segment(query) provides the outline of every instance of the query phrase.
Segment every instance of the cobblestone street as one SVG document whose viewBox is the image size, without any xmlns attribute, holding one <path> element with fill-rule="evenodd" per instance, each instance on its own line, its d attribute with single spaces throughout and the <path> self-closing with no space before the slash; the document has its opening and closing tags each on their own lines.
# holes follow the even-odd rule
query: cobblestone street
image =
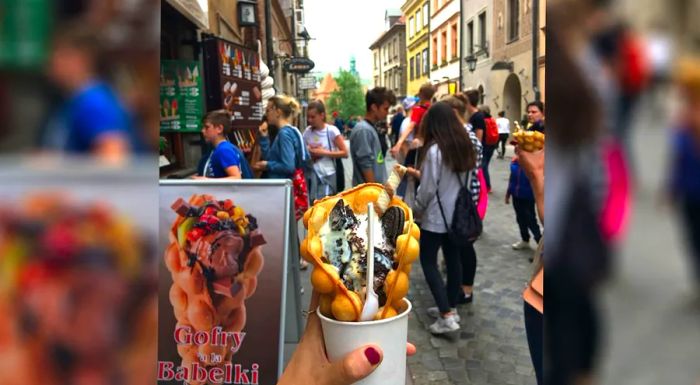
<svg viewBox="0 0 700 385">
<path fill-rule="evenodd" d="M 409 319 L 409 338 L 418 348 L 418 353 L 407 360 L 415 385 L 440 384 L 536 384 L 525 335 L 521 293 L 530 274 L 529 251 L 513 251 L 510 245 L 520 240 L 512 206 L 504 204 L 504 199 L 509 171 L 509 161 L 493 157 L 490 168 L 493 188 L 484 227 L 484 234 L 476 244 L 478 262 L 473 303 L 459 306 L 458 310 L 461 317 L 461 330 L 447 336 L 432 336 L 426 329 L 435 320 L 426 314 L 426 308 L 436 306 L 426 282 L 419 261 L 415 263 L 412 273 L 410 297 L 415 308 Z"/>
</svg>

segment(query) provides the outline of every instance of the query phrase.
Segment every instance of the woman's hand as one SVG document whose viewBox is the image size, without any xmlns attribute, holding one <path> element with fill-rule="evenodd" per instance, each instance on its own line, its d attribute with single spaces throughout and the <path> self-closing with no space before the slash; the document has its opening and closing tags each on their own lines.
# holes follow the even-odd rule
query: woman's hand
<svg viewBox="0 0 700 385">
<path fill-rule="evenodd" d="M 342 359 L 331 363 L 326 356 L 320 319 L 315 312 L 318 306 L 319 294 L 314 291 L 312 297 L 310 307 L 312 311 L 309 316 L 304 334 L 281 378 L 277 385 L 294 385 L 298 384 L 313 385 L 350 385 L 370 375 L 381 363 L 383 356 L 381 348 L 376 345 L 368 345 L 355 350 L 347 355 Z M 407 354 L 412 356 L 417 351 L 414 345 L 408 343 Z"/>
<path fill-rule="evenodd" d="M 251 168 L 255 171 L 265 171 L 267 167 L 268 162 L 266 161 L 259 161 L 251 165 Z"/>
<path fill-rule="evenodd" d="M 420 179 L 420 171 L 412 167 L 407 167 L 407 168 L 406 172 L 411 176 L 417 179 Z"/>
<path fill-rule="evenodd" d="M 310 154 L 315 157 L 319 157 L 317 158 L 328 156 L 330 152 L 322 147 L 309 147 L 308 149 Z"/>
<path fill-rule="evenodd" d="M 268 124 L 267 122 L 263 122 L 259 127 L 259 132 L 261 136 L 266 137 L 269 135 Z"/>
<path fill-rule="evenodd" d="M 528 152 L 523 150 L 516 146 L 515 150 L 518 162 L 528 177 L 528 179 L 539 179 L 544 177 L 545 155 L 544 149 L 536 152 Z"/>
</svg>

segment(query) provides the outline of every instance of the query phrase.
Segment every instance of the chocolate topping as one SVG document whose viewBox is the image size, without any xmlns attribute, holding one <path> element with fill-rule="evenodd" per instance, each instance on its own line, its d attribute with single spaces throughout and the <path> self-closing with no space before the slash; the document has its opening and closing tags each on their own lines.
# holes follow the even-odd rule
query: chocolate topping
<svg viewBox="0 0 700 385">
<path fill-rule="evenodd" d="M 388 243 L 395 247 L 396 245 L 396 240 L 399 235 L 403 233 L 403 229 L 405 220 L 405 212 L 399 207 L 394 206 L 387 209 L 381 219 L 383 230 Z"/>
<path fill-rule="evenodd" d="M 171 206 L 172 209 L 179 215 L 184 217 L 185 216 L 189 213 L 192 207 L 191 205 L 190 205 L 181 198 L 178 198 L 178 200 L 174 202 Z"/>
</svg>

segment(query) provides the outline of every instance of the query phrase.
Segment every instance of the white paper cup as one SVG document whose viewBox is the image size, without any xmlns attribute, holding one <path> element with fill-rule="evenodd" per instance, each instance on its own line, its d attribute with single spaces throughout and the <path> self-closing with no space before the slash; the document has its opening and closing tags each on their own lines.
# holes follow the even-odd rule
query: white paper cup
<svg viewBox="0 0 700 385">
<path fill-rule="evenodd" d="M 355 322 L 343 322 L 331 319 L 321 314 L 320 308 L 317 312 L 321 320 L 326 350 L 329 360 L 334 361 L 341 359 L 350 352 L 368 344 L 377 344 L 383 351 L 383 360 L 373 373 L 355 384 L 368 385 L 404 385 L 406 370 L 406 351 L 408 320 L 408 315 L 412 308 L 411 302 L 404 298 L 406 309 L 400 314 L 392 318 L 377 321 Z"/>
</svg>

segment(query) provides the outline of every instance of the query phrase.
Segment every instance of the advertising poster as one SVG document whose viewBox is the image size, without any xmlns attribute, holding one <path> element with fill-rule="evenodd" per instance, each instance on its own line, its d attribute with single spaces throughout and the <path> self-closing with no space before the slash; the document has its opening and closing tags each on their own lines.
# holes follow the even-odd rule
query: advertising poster
<svg viewBox="0 0 700 385">
<path fill-rule="evenodd" d="M 229 139 L 246 153 L 252 151 L 256 143 L 256 133 L 264 114 L 264 107 L 262 103 L 260 64 L 260 55 L 255 51 L 218 38 L 209 38 L 203 42 L 204 48 L 204 54 L 207 72 L 207 102 L 210 109 L 222 108 L 231 112 L 233 119 L 232 125 L 233 133 Z"/>
<path fill-rule="evenodd" d="M 172 60 L 161 60 L 160 93 L 160 104 L 159 108 L 161 120 L 161 131 L 201 132 L 201 120 L 204 112 L 203 103 L 203 83 L 200 63 L 196 61 Z"/>
<path fill-rule="evenodd" d="M 159 215 L 159 248 L 161 257 L 159 279 L 158 384 L 275 384 L 281 371 L 285 328 L 284 318 L 287 259 L 289 249 L 290 185 L 288 181 L 163 181 L 160 186 Z"/>
<path fill-rule="evenodd" d="M 94 384 L 112 383 L 116 377 L 123 384 L 153 383 L 156 366 L 153 359 L 157 351 L 157 258 L 156 254 L 157 212 L 153 204 L 158 198 L 157 190 L 151 186 L 157 173 L 152 166 L 154 159 L 149 157 L 136 162 L 126 170 L 93 167 L 82 158 L 75 161 L 60 160 L 44 163 L 31 159 L 0 159 L 0 180 L 4 180 L 0 195 L 0 305 L 4 316 L 0 321 L 0 374 L 3 384 L 75 384 L 86 380 Z"/>
</svg>

